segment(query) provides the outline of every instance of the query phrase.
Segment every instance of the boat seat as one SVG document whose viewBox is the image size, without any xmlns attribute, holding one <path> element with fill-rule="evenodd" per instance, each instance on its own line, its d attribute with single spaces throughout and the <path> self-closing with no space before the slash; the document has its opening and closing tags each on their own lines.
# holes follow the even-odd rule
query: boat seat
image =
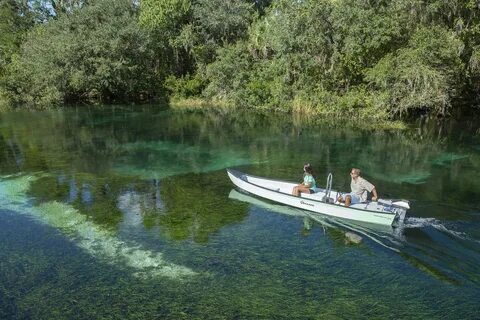
<svg viewBox="0 0 480 320">
<path fill-rule="evenodd" d="M 323 197 L 324 193 L 316 192 L 317 193 L 309 194 L 305 193 L 301 193 L 301 197 L 315 200 L 320 201 L 321 201 L 322 197 Z"/>
<path fill-rule="evenodd" d="M 377 202 L 374 202 L 368 201 L 366 202 L 365 202 L 353 204 L 349 207 L 360 209 L 373 211 L 377 211 L 382 212 L 383 208 L 383 205 L 382 205 Z"/>
<path fill-rule="evenodd" d="M 312 194 L 302 193 L 301 192 L 301 197 L 311 199 L 313 200 L 325 202 L 325 193 L 320 191 L 318 191 Z M 335 199 L 330 197 L 328 203 L 334 203 L 335 201 Z"/>
</svg>

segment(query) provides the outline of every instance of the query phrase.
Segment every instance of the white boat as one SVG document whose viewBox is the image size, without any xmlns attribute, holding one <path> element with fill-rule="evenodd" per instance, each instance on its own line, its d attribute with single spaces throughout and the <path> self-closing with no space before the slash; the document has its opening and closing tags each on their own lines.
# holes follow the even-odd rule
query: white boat
<svg viewBox="0 0 480 320">
<path fill-rule="evenodd" d="M 254 195 L 287 205 L 320 214 L 346 219 L 384 225 L 394 226 L 404 221 L 407 210 L 410 208 L 408 200 L 401 200 L 381 199 L 364 203 L 359 203 L 347 207 L 335 200 L 343 193 L 331 190 L 332 179 L 330 174 L 327 180 L 327 189 L 317 188 L 316 192 L 312 194 L 301 193 L 301 197 L 296 197 L 291 194 L 293 189 L 298 183 L 276 180 L 249 175 L 232 169 L 227 169 L 228 176 L 237 187 Z"/>
</svg>

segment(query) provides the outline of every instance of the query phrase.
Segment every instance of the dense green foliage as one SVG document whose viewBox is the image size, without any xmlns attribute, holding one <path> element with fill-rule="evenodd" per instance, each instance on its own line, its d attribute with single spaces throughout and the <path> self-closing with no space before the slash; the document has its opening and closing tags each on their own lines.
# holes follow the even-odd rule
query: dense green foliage
<svg viewBox="0 0 480 320">
<path fill-rule="evenodd" d="M 2 31 L 0 69 L 2 73 L 0 95 L 12 105 L 42 107 L 69 102 L 99 102 L 148 100 L 166 97 L 179 99 L 192 97 L 223 101 L 241 107 L 256 107 L 335 116 L 348 115 L 381 119 L 423 111 L 446 115 L 460 99 L 476 101 L 480 87 L 480 13 L 477 0 L 429 1 L 407 0 L 374 1 L 318 0 L 291 1 L 215 0 L 145 0 L 138 3 L 127 0 L 69 1 L 35 1 L 28 8 L 13 0 L 2 0 L 0 14 L 3 18 L 0 27 Z"/>
<path fill-rule="evenodd" d="M 154 96 L 160 88 L 161 69 L 156 58 L 155 44 L 145 31 L 140 28 L 136 21 L 136 9 L 127 1 L 100 1 L 76 11 L 75 14 L 59 16 L 57 20 L 42 24 L 32 30 L 23 44 L 21 54 L 13 56 L 12 61 L 8 67 L 4 85 L 11 101 L 17 104 L 26 104 L 41 107 L 63 102 L 100 100 L 98 101 L 135 100 Z"/>
<path fill-rule="evenodd" d="M 13 1 L 1 1 L 0 6 L 0 71 L 10 62 L 10 58 L 14 53 L 18 51 L 24 33 L 29 21 L 21 16 L 24 15 L 24 8 L 19 4 Z"/>
</svg>

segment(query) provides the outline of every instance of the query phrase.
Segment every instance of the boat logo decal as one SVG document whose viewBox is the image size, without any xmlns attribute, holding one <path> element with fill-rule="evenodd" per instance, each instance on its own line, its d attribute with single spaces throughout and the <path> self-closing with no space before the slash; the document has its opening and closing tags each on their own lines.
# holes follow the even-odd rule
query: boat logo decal
<svg viewBox="0 0 480 320">
<path fill-rule="evenodd" d="M 314 204 L 308 203 L 307 203 L 302 200 L 301 202 L 300 200 L 300 203 L 306 205 L 314 207 Z"/>
</svg>

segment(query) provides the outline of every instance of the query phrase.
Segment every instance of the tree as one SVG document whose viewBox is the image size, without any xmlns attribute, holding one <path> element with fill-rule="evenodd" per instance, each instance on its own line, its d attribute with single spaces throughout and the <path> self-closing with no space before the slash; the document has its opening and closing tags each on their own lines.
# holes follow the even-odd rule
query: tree
<svg viewBox="0 0 480 320">
<path fill-rule="evenodd" d="M 12 0 L 0 0 L 0 74 L 3 74 L 4 69 L 7 64 L 10 63 L 12 55 L 18 51 L 25 35 L 27 30 L 33 25 L 31 14 L 28 12 L 28 8 L 25 3 Z"/>
<path fill-rule="evenodd" d="M 156 52 L 161 51 L 161 45 L 154 42 L 146 30 L 141 29 L 137 22 L 137 9 L 127 0 L 116 1 L 110 0 L 102 0 L 73 11 L 68 15 L 61 16 L 35 28 L 29 35 L 22 46 L 20 54 L 14 58 L 7 71 L 7 80 L 5 84 L 9 98 L 15 104 L 26 104 L 37 107 L 42 107 L 71 101 L 100 102 L 139 100 L 155 96 L 159 90 L 163 71 L 161 63 L 156 57 Z"/>
<path fill-rule="evenodd" d="M 395 114 L 401 114 L 413 109 L 427 109 L 438 114 L 445 114 L 453 99 L 463 83 L 461 76 L 464 71 L 464 67 L 460 58 L 460 50 L 462 43 L 453 33 L 443 28 L 420 28 L 411 38 L 408 45 L 381 59 L 378 64 L 367 72 L 367 79 L 373 87 L 386 94 L 387 98 L 385 107 L 389 109 Z"/>
</svg>

